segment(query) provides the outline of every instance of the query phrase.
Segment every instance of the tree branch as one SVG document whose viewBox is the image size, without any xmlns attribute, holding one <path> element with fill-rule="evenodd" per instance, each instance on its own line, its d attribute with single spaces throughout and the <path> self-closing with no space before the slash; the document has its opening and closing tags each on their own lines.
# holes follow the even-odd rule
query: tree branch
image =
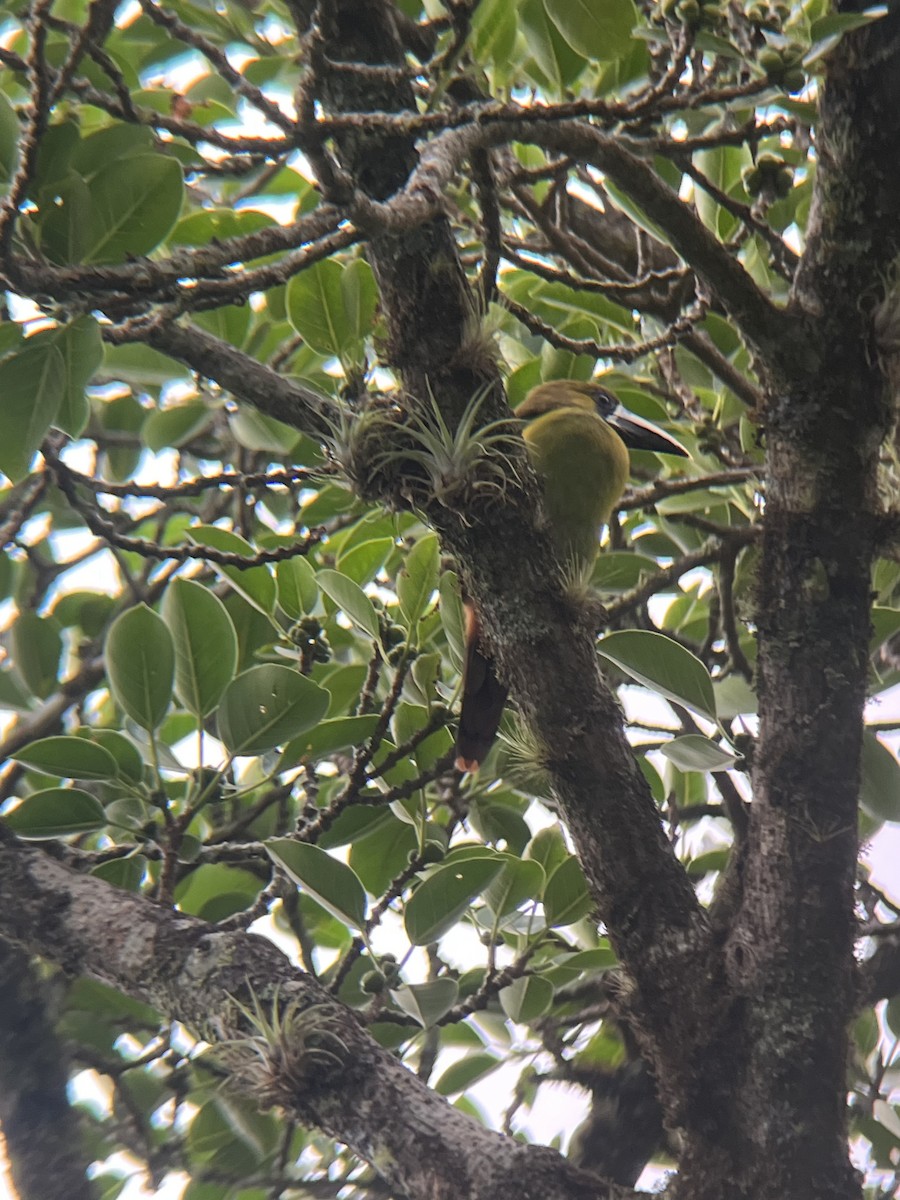
<svg viewBox="0 0 900 1200">
<path fill-rule="evenodd" d="M 0 926 L 6 936 L 68 971 L 93 977 L 198 1030 L 205 1040 L 239 1039 L 253 1032 L 234 1000 L 252 1009 L 255 996 L 268 1014 L 277 993 L 281 1009 L 296 1004 L 299 1037 L 293 1048 L 294 1071 L 275 1068 L 268 1089 L 291 1116 L 345 1142 L 400 1194 L 414 1200 L 538 1200 L 620 1200 L 631 1195 L 574 1168 L 552 1150 L 522 1144 L 488 1130 L 430 1090 L 366 1032 L 352 1012 L 338 1002 L 312 978 L 295 970 L 270 942 L 249 933 L 223 933 L 203 921 L 157 906 L 90 876 L 77 875 L 36 848 L 20 844 L 0 827 Z M 302 1037 L 315 1043 L 317 1029 L 327 1052 L 304 1068 Z"/>
<path fill-rule="evenodd" d="M 196 327 L 165 320 L 152 319 L 125 323 L 117 328 L 103 330 L 106 339 L 114 344 L 140 341 L 182 362 L 200 375 L 213 380 L 262 412 L 314 437 L 323 437 L 330 432 L 336 419 L 336 409 L 332 401 L 308 388 L 292 383 L 268 367 L 223 340 Z"/>
</svg>

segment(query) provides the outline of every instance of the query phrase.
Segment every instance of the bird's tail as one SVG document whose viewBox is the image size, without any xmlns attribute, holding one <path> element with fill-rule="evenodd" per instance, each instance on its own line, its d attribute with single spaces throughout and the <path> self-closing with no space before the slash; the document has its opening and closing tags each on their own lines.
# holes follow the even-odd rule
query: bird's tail
<svg viewBox="0 0 900 1200">
<path fill-rule="evenodd" d="M 483 654 L 480 647 L 480 624 L 472 601 L 465 600 L 466 636 L 466 657 L 464 665 L 461 708 L 456 743 L 456 767 L 462 771 L 475 771 L 484 760 L 496 736 L 509 691 L 497 678 L 492 660 Z"/>
</svg>

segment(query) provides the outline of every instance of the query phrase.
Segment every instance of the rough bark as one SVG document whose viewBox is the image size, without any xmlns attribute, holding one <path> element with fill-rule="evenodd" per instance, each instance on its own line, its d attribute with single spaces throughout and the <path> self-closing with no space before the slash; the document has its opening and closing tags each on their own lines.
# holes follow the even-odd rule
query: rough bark
<svg viewBox="0 0 900 1200">
<path fill-rule="evenodd" d="M 790 310 L 806 327 L 805 356 L 790 377 L 771 376 L 766 420 L 768 489 L 760 576 L 759 649 L 760 733 L 753 776 L 754 793 L 742 908 L 729 945 L 729 981 L 741 1010 L 735 1083 L 743 1145 L 735 1146 L 749 1195 L 758 1200 L 792 1195 L 842 1198 L 857 1195 L 859 1184 L 847 1160 L 844 1091 L 848 1020 L 854 1001 L 853 914 L 859 757 L 868 659 L 870 570 L 875 551 L 877 451 L 890 419 L 890 400 L 872 343 L 871 312 L 889 265 L 900 249 L 900 206 L 894 168 L 900 156 L 900 15 L 896 11 L 870 30 L 847 37 L 829 63 L 819 125 L 820 166 L 807 246 L 793 292 Z M 700 1154 L 693 1175 L 702 1174 Z"/>
</svg>

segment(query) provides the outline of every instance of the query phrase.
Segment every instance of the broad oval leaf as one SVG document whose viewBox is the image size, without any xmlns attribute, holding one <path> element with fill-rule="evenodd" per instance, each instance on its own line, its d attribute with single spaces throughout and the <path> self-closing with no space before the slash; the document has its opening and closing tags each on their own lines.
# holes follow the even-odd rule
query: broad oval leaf
<svg viewBox="0 0 900 1200">
<path fill-rule="evenodd" d="M 447 1068 L 434 1084 L 434 1090 L 440 1095 L 448 1096 L 465 1090 L 500 1066 L 504 1060 L 484 1052 L 467 1055 Z"/>
<path fill-rule="evenodd" d="M 521 977 L 499 991 L 499 999 L 505 1013 L 513 1022 L 530 1022 L 543 1015 L 549 1008 L 553 1000 L 554 988 L 550 981 L 539 976 L 530 975 Z"/>
<path fill-rule="evenodd" d="M 56 343 L 39 336 L 23 349 L 0 362 L 0 469 L 15 483 L 25 476 L 49 428 L 56 418 L 65 389 L 66 369 L 64 356 Z"/>
<path fill-rule="evenodd" d="M 308 345 L 319 354 L 347 359 L 356 358 L 362 341 L 371 329 L 377 302 L 377 290 L 371 268 L 361 259 L 343 265 L 332 259 L 325 259 L 291 278 L 287 291 L 287 315 L 292 325 Z"/>
<path fill-rule="evenodd" d="M 689 734 L 671 740 L 660 747 L 661 753 L 682 771 L 725 771 L 736 763 L 738 757 L 710 739 L 698 734 Z"/>
<path fill-rule="evenodd" d="M 662 634 L 643 630 L 625 630 L 612 633 L 601 639 L 598 645 L 599 654 L 641 684 L 713 721 L 717 720 L 712 680 L 704 664 L 694 655 L 678 643 Z"/>
<path fill-rule="evenodd" d="M 168 448 L 177 448 L 185 445 L 200 434 L 212 424 L 214 413 L 203 401 L 189 400 L 163 408 L 158 408 L 151 412 L 144 421 L 141 428 L 141 439 L 148 448 L 156 454 Z"/>
<path fill-rule="evenodd" d="M 337 566 L 341 573 L 346 575 L 362 587 L 371 582 L 382 568 L 395 547 L 394 538 L 384 537 L 365 541 L 340 554 L 337 561 Z"/>
<path fill-rule="evenodd" d="M 867 815 L 879 821 L 900 821 L 900 766 L 893 752 L 886 747 L 874 733 L 865 730 L 862 743 L 860 805 Z"/>
<path fill-rule="evenodd" d="M 536 861 L 544 871 L 545 875 L 549 877 L 568 856 L 568 852 L 560 825 L 543 828 L 537 831 L 525 851 L 525 858 Z"/>
<path fill-rule="evenodd" d="M 66 383 L 54 424 L 73 437 L 78 437 L 83 431 L 89 419 L 90 411 L 85 389 L 92 376 L 103 360 L 103 345 L 98 322 L 91 316 L 83 316 L 59 331 L 55 341 L 63 356 Z"/>
<path fill-rule="evenodd" d="M 526 900 L 539 898 L 544 888 L 545 874 L 541 864 L 531 859 L 523 859 L 507 854 L 505 865 L 500 873 L 490 884 L 485 891 L 485 899 L 497 919 L 515 910 Z"/>
<path fill-rule="evenodd" d="M 607 551 L 598 555 L 591 579 L 592 585 L 602 592 L 613 593 L 626 592 L 638 585 L 642 578 L 656 573 L 659 568 L 657 561 L 647 556 L 632 552 Z"/>
<path fill-rule="evenodd" d="M 54 617 L 41 617 L 36 613 L 27 611 L 20 613 L 12 628 L 11 634 L 13 661 L 18 673 L 29 690 L 40 699 L 47 699 L 57 689 L 62 647 L 62 639 L 59 621 Z"/>
<path fill-rule="evenodd" d="M 315 845 L 299 842 L 286 838 L 267 840 L 266 849 L 273 861 L 282 866 L 295 881 L 315 898 L 320 905 L 339 919 L 360 930 L 365 928 L 367 902 L 363 885 L 351 867 Z"/>
<path fill-rule="evenodd" d="M 448 571 L 442 575 L 439 583 L 440 605 L 440 616 L 452 663 L 458 670 L 461 666 L 465 656 L 465 619 L 458 577 L 454 572 Z"/>
<path fill-rule="evenodd" d="M 91 240 L 85 249 L 84 262 L 123 262 L 130 256 L 146 255 L 164 240 L 178 218 L 182 205 L 184 189 L 181 166 L 175 158 L 154 151 L 108 163 L 98 171 L 89 184 L 91 207 Z"/>
<path fill-rule="evenodd" d="M 146 605 L 140 604 L 120 615 L 113 623 L 107 636 L 105 652 L 107 676 L 114 697 L 126 714 L 147 732 L 156 729 L 165 715 L 171 699 L 174 679 L 175 653 L 171 635 L 164 621 Z"/>
<path fill-rule="evenodd" d="M 314 761 L 325 758 L 339 750 L 355 747 L 366 741 L 373 733 L 380 719 L 375 713 L 329 719 L 319 722 L 314 729 L 291 740 L 283 751 L 281 762 L 283 768 L 293 767 L 303 760 Z"/>
<path fill-rule="evenodd" d="M 270 570 L 264 565 L 243 568 L 235 566 L 211 563 L 214 570 L 226 579 L 234 589 L 251 605 L 267 616 L 271 616 L 275 607 L 277 592 L 275 580 Z M 249 542 L 232 531 L 209 525 L 199 525 L 190 527 L 188 533 L 192 541 L 199 545 L 242 556 L 251 561 L 256 552 Z"/>
<path fill-rule="evenodd" d="M 232 755 L 256 755 L 283 744 L 314 725 L 326 714 L 330 700 L 329 693 L 295 670 L 276 664 L 266 664 L 250 668 L 229 683 L 221 698 L 218 717 L 219 735 Z"/>
<path fill-rule="evenodd" d="M 423 614 L 438 584 L 439 566 L 439 542 L 435 534 L 428 534 L 418 540 L 409 552 L 397 579 L 397 593 L 400 607 L 411 629 Z"/>
<path fill-rule="evenodd" d="M 316 577 L 318 585 L 358 628 L 380 644 L 380 630 L 378 618 L 370 599 L 354 581 L 337 571 L 329 569 L 323 569 L 318 572 Z"/>
<path fill-rule="evenodd" d="M 163 615 L 172 635 L 175 651 L 175 690 L 183 705 L 201 721 L 215 710 L 237 667 L 238 649 L 237 635 L 229 614 L 220 600 L 211 590 L 192 580 L 176 579 L 169 585 L 163 604 Z"/>
<path fill-rule="evenodd" d="M 278 563 L 276 567 L 277 596 L 279 606 L 290 619 L 296 621 L 312 611 L 318 597 L 318 588 L 314 570 L 306 559 L 298 556 Z"/>
<path fill-rule="evenodd" d="M 85 780 L 114 779 L 118 774 L 118 766 L 112 754 L 101 745 L 80 737 L 70 736 L 52 736 L 32 743 L 13 756 L 14 760 L 34 769 L 65 778 Z"/>
<path fill-rule="evenodd" d="M 81 834 L 101 829 L 106 823 L 106 814 L 98 799 L 84 790 L 73 788 L 49 788 L 35 793 L 23 800 L 21 804 L 2 818 L 8 827 L 20 837 L 27 840 L 39 840 Z"/>
<path fill-rule="evenodd" d="M 93 728 L 87 731 L 91 742 L 104 748 L 115 760 L 118 777 L 136 783 L 142 782 L 144 770 L 144 763 L 139 749 L 127 736 L 117 730 Z"/>
<path fill-rule="evenodd" d="M 546 12 L 567 43 L 579 54 L 592 61 L 609 62 L 622 56 L 629 48 L 633 28 L 637 20 L 637 13 L 632 0 L 543 0 Z"/>
<path fill-rule="evenodd" d="M 476 897 L 481 894 L 502 869 L 505 861 L 502 856 L 489 854 L 483 856 L 461 859 L 441 867 L 422 882 L 410 898 L 405 911 L 404 921 L 407 935 L 414 945 L 425 945 L 438 939 L 451 928 Z"/>
<path fill-rule="evenodd" d="M 370 333 L 377 307 L 378 295 L 377 287 L 371 267 L 363 258 L 355 258 L 346 264 L 341 274 L 340 281 L 344 312 L 348 323 L 349 338 L 354 342 L 359 343 Z"/>
<path fill-rule="evenodd" d="M 392 991 L 391 995 L 400 1008 L 425 1028 L 429 1028 L 438 1022 L 455 1004 L 459 991 L 457 981 L 446 976 L 425 983 L 409 985 Z"/>
<path fill-rule="evenodd" d="M 558 866 L 548 880 L 543 899 L 545 918 L 548 927 L 562 927 L 573 924 L 589 914 L 594 905 L 580 864 L 574 856 L 570 856 Z"/>
</svg>

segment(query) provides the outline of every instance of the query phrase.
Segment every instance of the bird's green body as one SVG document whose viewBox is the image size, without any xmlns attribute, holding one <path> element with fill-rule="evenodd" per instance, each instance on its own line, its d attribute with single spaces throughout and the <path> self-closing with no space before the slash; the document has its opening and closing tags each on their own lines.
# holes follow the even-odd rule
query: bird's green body
<svg viewBox="0 0 900 1200">
<path fill-rule="evenodd" d="M 563 380 L 546 382 L 532 389 L 515 414 L 526 422 L 523 434 L 532 462 L 542 484 L 544 509 L 561 566 L 570 578 L 582 579 L 589 574 L 599 547 L 599 534 L 623 492 L 629 476 L 628 446 L 685 456 L 686 452 L 677 442 L 648 423 L 622 412 L 614 394 L 597 383 Z M 467 651 L 463 682 L 463 696 L 457 740 L 457 768 L 468 771 L 477 770 L 495 738 L 508 691 L 496 676 L 491 659 L 482 651 L 480 625 L 475 606 L 466 602 Z"/>
<path fill-rule="evenodd" d="M 624 442 L 608 423 L 593 411 L 580 407 L 569 406 L 547 412 L 531 421 L 523 431 L 532 462 L 543 483 L 543 499 L 552 537 L 563 566 L 590 566 L 597 552 L 600 528 L 608 521 L 612 508 L 623 492 L 629 473 L 629 456 Z"/>
</svg>

